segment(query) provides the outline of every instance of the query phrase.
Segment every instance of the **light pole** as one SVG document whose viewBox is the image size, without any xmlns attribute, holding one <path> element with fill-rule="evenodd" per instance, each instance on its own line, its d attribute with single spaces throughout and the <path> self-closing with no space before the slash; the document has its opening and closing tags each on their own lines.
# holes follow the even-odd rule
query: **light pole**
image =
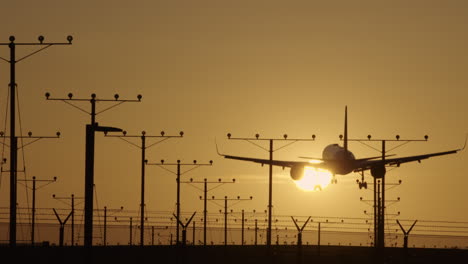
<svg viewBox="0 0 468 264">
<path fill-rule="evenodd" d="M 155 165 L 160 167 L 170 172 L 171 173 L 176 175 L 177 189 L 176 207 L 177 207 L 176 211 L 177 219 L 180 219 L 180 176 L 201 166 L 212 166 L 213 162 L 211 159 L 209 163 L 197 163 L 197 160 L 194 160 L 192 164 L 190 163 L 183 163 L 179 160 L 178 159 L 176 163 L 164 163 L 164 159 L 163 161 L 162 159 L 160 163 L 145 163 L 148 165 Z M 179 224 L 176 224 L 176 243 L 179 244 Z M 176 172 L 171 171 L 163 166 L 174 166 L 178 167 Z M 181 166 L 189 166 L 193 167 L 187 170 L 188 171 L 181 172 Z"/>
<path fill-rule="evenodd" d="M 53 193 L 53 198 L 59 200 L 66 200 L 70 199 L 71 201 L 71 226 L 72 224 L 71 231 L 71 245 L 74 246 L 74 234 L 75 234 L 74 230 L 74 226 L 75 208 L 75 199 L 85 199 L 82 197 L 75 197 L 74 194 L 71 194 L 71 197 L 58 197 L 54 194 Z"/>
<path fill-rule="evenodd" d="M 240 196 L 237 196 L 237 198 L 229 198 L 226 196 L 222 199 L 218 199 L 213 196 L 211 200 L 214 201 L 218 200 L 219 201 L 224 201 L 224 245 L 227 246 L 227 220 L 228 210 L 227 212 L 228 206 L 228 201 L 236 201 L 238 202 L 234 204 L 230 206 L 232 206 L 242 201 L 248 200 L 252 200 L 253 198 L 251 195 L 250 198 L 240 198 Z"/>
<path fill-rule="evenodd" d="M 210 191 L 219 187 L 224 184 L 229 183 L 235 183 L 235 179 L 232 179 L 232 181 L 223 181 L 219 178 L 218 181 L 208 181 L 205 177 L 204 181 L 194 181 L 191 178 L 189 182 L 183 182 L 186 183 L 191 183 L 189 184 L 196 183 L 203 183 L 204 185 L 203 191 L 204 195 L 202 199 L 201 195 L 199 198 L 204 200 L 204 209 L 203 213 L 204 213 L 203 219 L 204 223 L 203 231 L 204 235 L 204 246 L 206 246 L 206 238 L 207 218 L 207 195 L 208 191 Z M 212 184 L 212 183 L 217 185 L 210 189 L 208 189 L 208 183 Z M 196 188 L 200 190 L 199 188 L 195 187 Z"/>
<path fill-rule="evenodd" d="M 194 212 L 188 221 L 184 224 L 179 218 L 179 217 L 173 214 L 176 219 L 178 223 L 178 225 L 181 225 L 183 229 L 182 232 L 182 246 L 185 246 L 186 244 L 187 239 L 186 236 L 186 230 L 196 213 L 197 212 Z"/>
<path fill-rule="evenodd" d="M 44 187 L 49 184 L 56 181 L 57 177 L 54 177 L 53 180 L 39 180 L 34 176 L 33 175 L 32 180 L 28 179 L 20 180 L 17 181 L 23 181 L 28 182 L 26 181 L 32 181 L 33 185 L 31 189 L 32 191 L 32 207 L 31 226 L 31 245 L 34 246 L 35 240 L 35 222 L 36 202 L 36 191 L 40 188 Z M 37 187 L 35 182 L 44 182 L 45 184 L 41 186 Z"/>
<path fill-rule="evenodd" d="M 288 134 L 283 134 L 283 138 L 260 138 L 259 139 L 260 135 L 256 133 L 255 138 L 233 138 L 230 132 L 227 135 L 228 139 L 235 140 L 241 140 L 246 141 L 260 148 L 269 152 L 269 185 L 268 189 L 269 193 L 268 204 L 268 218 L 267 241 L 267 245 L 269 249 L 271 245 L 271 241 L 272 209 L 273 208 L 272 201 L 272 194 L 273 162 L 272 164 L 273 158 L 273 152 L 274 152 L 292 144 L 301 141 L 314 141 L 316 136 L 313 134 L 311 139 L 288 138 Z M 279 141 L 288 142 L 288 143 L 278 148 L 274 149 L 273 146 L 274 141 Z M 269 141 L 269 147 L 268 149 L 256 143 L 255 141 Z"/>
<path fill-rule="evenodd" d="M 17 200 L 17 148 L 16 125 L 16 115 L 15 117 L 16 107 L 16 63 L 17 63 L 29 57 L 54 45 L 70 45 L 73 39 L 72 35 L 67 37 L 67 42 L 44 42 L 44 36 L 38 36 L 38 43 L 21 43 L 15 42 L 15 36 L 9 36 L 9 43 L 0 43 L 0 46 L 8 46 L 10 50 L 10 59 L 7 59 L 0 57 L 0 59 L 9 63 L 10 65 L 10 85 L 9 83 L 10 91 L 10 142 L 11 146 L 10 151 L 10 214 L 9 237 L 9 242 L 10 246 L 16 246 L 16 222 Z M 41 48 L 19 59 L 16 59 L 16 46 L 42 46 Z"/>
<path fill-rule="evenodd" d="M 106 135 L 106 137 L 116 137 L 136 147 L 141 149 L 141 198 L 140 209 L 141 213 L 140 222 L 140 245 L 143 246 L 144 244 L 144 223 L 145 191 L 145 169 L 146 153 L 146 149 L 147 149 L 170 138 L 181 138 L 184 134 L 182 130 L 178 136 L 173 136 L 165 135 L 164 131 L 161 132 L 161 135 L 146 135 L 145 131 L 141 131 L 141 135 L 127 135 L 127 131 L 123 131 L 123 136 L 115 135 Z M 159 138 L 160 140 L 146 147 L 146 138 Z M 133 143 L 125 138 L 135 138 L 137 137 L 141 138 L 141 146 Z"/>
<path fill-rule="evenodd" d="M 402 140 L 399 135 L 396 135 L 395 139 L 372 139 L 372 135 L 368 135 L 366 139 L 348 139 L 348 141 L 355 141 L 367 146 L 381 153 L 381 158 L 382 162 L 380 165 L 376 165 L 369 169 L 374 179 L 374 246 L 383 258 L 384 253 L 385 243 L 385 182 L 386 169 L 385 160 L 388 153 L 389 152 L 408 143 L 416 141 L 427 141 L 429 136 L 425 135 L 423 139 L 418 139 Z M 367 144 L 366 142 L 381 142 L 381 148 L 380 150 Z M 390 149 L 386 149 L 386 142 L 400 142 L 400 144 Z M 362 170 L 362 182 L 358 181 L 359 187 L 363 186 L 367 187 L 367 184 L 364 180 L 364 173 Z M 400 164 L 394 164 L 398 167 Z M 341 135 L 339 139 L 342 139 Z"/>
<path fill-rule="evenodd" d="M 104 205 L 104 227 L 103 242 L 104 246 L 107 246 L 107 213 L 108 211 L 113 212 L 121 212 L 123 210 L 123 206 L 122 205 L 120 209 L 107 209 L 106 205 L 105 207 Z"/>
<path fill-rule="evenodd" d="M 68 98 L 50 98 L 50 92 L 45 94 L 47 100 L 58 100 L 66 103 L 90 115 L 91 117 L 91 123 L 86 125 L 85 168 L 85 211 L 84 240 L 84 246 L 91 247 L 93 238 L 93 201 L 94 179 L 94 158 L 95 136 L 96 131 L 105 133 L 112 132 L 121 132 L 122 129 L 113 127 L 101 126 L 95 121 L 96 115 L 115 107 L 125 102 L 141 102 L 142 95 L 138 95 L 136 100 L 125 100 L 119 99 L 119 95 L 115 94 L 113 99 L 97 99 L 95 93 L 91 94 L 91 99 L 74 99 L 72 93 L 68 93 Z M 91 103 L 91 113 L 71 103 L 71 101 L 86 101 Z M 96 113 L 96 102 L 114 102 L 115 104 Z"/>
</svg>

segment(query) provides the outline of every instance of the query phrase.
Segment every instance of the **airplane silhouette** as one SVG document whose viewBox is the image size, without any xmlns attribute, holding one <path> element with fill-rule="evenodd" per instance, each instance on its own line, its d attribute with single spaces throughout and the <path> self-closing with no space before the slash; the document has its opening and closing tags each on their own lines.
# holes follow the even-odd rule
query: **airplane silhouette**
<svg viewBox="0 0 468 264">
<path fill-rule="evenodd" d="M 466 144 L 466 139 L 463 148 L 434 153 L 419 155 L 394 158 L 385 158 L 392 155 L 378 156 L 356 159 L 354 154 L 348 148 L 347 113 L 347 105 L 345 109 L 344 135 L 339 137 L 343 140 L 343 146 L 336 144 L 331 144 L 325 147 L 322 153 L 322 158 L 300 157 L 298 158 L 312 159 L 316 161 L 312 163 L 308 161 L 292 161 L 274 160 L 235 156 L 222 154 L 218 150 L 218 154 L 228 159 L 233 159 L 253 162 L 263 164 L 270 164 L 275 166 L 286 167 L 290 167 L 290 175 L 293 180 L 298 181 L 304 176 L 304 167 L 311 167 L 328 170 L 333 176 L 332 183 L 338 183 L 334 175 L 345 175 L 354 172 L 360 172 L 364 180 L 364 171 L 370 170 L 372 176 L 376 178 L 382 178 L 385 174 L 386 170 L 386 166 L 400 166 L 400 164 L 416 161 L 420 162 L 431 157 L 457 153 L 465 148 Z M 367 188 L 367 184 L 363 180 L 359 187 Z"/>
</svg>

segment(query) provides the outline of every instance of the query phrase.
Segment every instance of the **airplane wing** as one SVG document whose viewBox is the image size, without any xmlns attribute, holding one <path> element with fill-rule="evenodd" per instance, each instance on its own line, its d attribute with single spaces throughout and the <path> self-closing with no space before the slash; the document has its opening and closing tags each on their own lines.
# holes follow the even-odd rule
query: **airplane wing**
<svg viewBox="0 0 468 264">
<path fill-rule="evenodd" d="M 420 155 L 411 156 L 381 160 L 369 160 L 361 162 L 358 166 L 354 171 L 357 172 L 370 169 L 375 166 L 383 165 L 396 166 L 400 166 L 400 164 L 416 161 L 421 162 L 421 160 L 427 159 L 431 157 L 446 155 L 450 154 L 454 154 L 463 149 L 456 149 L 458 150 L 453 150 L 442 152 L 433 153 Z"/>
<path fill-rule="evenodd" d="M 263 159 L 246 157 L 234 156 L 221 154 L 219 155 L 223 156 L 228 159 L 234 159 L 238 160 L 249 161 L 257 163 L 264 165 L 265 164 L 271 164 L 275 166 L 286 167 L 292 167 L 296 165 L 303 166 L 315 167 L 320 168 L 320 163 L 316 164 L 308 163 L 310 162 L 300 161 L 289 161 L 275 160 Z"/>
</svg>

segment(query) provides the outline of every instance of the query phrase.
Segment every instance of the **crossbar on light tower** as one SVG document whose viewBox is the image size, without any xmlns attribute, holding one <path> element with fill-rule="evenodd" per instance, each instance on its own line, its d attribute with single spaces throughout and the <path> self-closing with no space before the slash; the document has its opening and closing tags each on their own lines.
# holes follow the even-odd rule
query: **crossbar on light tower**
<svg viewBox="0 0 468 264">
<path fill-rule="evenodd" d="M 177 200 L 176 205 L 177 209 L 177 219 L 180 219 L 180 176 L 201 166 L 212 166 L 213 162 L 214 161 L 210 160 L 209 163 L 197 163 L 197 160 L 194 160 L 193 163 L 183 163 L 179 160 L 178 159 L 176 163 L 166 163 L 162 159 L 160 163 L 150 163 L 146 162 L 146 165 L 156 165 L 177 176 L 176 180 L 177 184 Z M 179 243 L 179 224 L 176 224 L 176 238 L 177 246 Z M 175 172 L 171 171 L 163 166 L 177 166 L 177 171 Z M 194 166 L 186 171 L 182 172 L 181 171 L 181 166 Z"/>
<path fill-rule="evenodd" d="M 71 200 L 71 221 L 71 245 L 74 246 L 74 233 L 75 235 L 74 229 L 75 207 L 75 199 L 85 200 L 84 199 L 84 197 L 75 197 L 72 193 L 70 197 L 59 197 L 54 194 L 51 196 L 55 199 L 60 200 Z"/>
<path fill-rule="evenodd" d="M 269 152 L 269 161 L 270 159 L 269 168 L 269 185 L 268 214 L 267 242 L 268 249 L 271 245 L 271 229 L 272 221 L 271 223 L 272 215 L 272 176 L 273 166 L 271 161 L 273 160 L 273 152 L 279 150 L 299 141 L 315 141 L 316 136 L 313 134 L 311 139 L 289 138 L 287 134 L 283 134 L 283 138 L 260 138 L 260 134 L 255 134 L 255 138 L 233 138 L 230 132 L 227 135 L 228 139 L 237 140 L 242 140 L 247 141 L 252 144 L 260 148 Z M 287 144 L 275 149 L 273 147 L 273 141 L 284 141 L 282 142 L 288 141 L 288 144 Z M 265 148 L 254 142 L 257 141 L 269 141 L 269 149 Z"/>
<path fill-rule="evenodd" d="M 33 175 L 32 179 L 27 179 L 17 180 L 19 181 L 23 181 L 27 182 L 32 181 L 33 185 L 31 189 L 32 191 L 32 206 L 31 227 L 31 245 L 34 246 L 35 240 L 35 222 L 36 202 L 36 190 L 37 190 L 48 185 L 53 182 L 56 182 L 57 178 L 58 177 L 55 177 L 51 180 L 44 180 L 38 179 L 34 176 Z M 36 182 L 42 182 L 46 183 L 41 186 L 37 187 Z"/>
<path fill-rule="evenodd" d="M 11 146 L 10 151 L 10 214 L 9 237 L 9 246 L 16 246 L 16 234 L 17 194 L 17 157 L 16 124 L 16 98 L 15 100 L 16 92 L 16 63 L 17 63 L 54 45 L 72 45 L 73 36 L 67 36 L 67 42 L 44 42 L 44 38 L 42 35 L 38 37 L 38 42 L 27 42 L 21 43 L 15 42 L 15 37 L 10 35 L 8 43 L 0 43 L 0 46 L 8 46 L 10 50 L 10 58 L 7 59 L 0 57 L 0 59 L 10 64 L 10 85 L 9 83 L 10 91 L 10 142 Z M 16 46 L 42 46 L 41 48 L 18 59 L 16 59 Z"/>
<path fill-rule="evenodd" d="M 382 258 L 384 256 L 385 240 L 385 185 L 386 165 L 382 165 L 371 168 L 371 174 L 374 178 L 374 246 Z M 381 159 L 384 163 L 385 161 L 387 153 L 395 149 L 411 142 L 420 141 L 427 141 L 429 136 L 425 135 L 423 139 L 400 139 L 400 135 L 396 135 L 394 139 L 372 139 L 372 135 L 368 135 L 366 139 L 348 139 L 348 141 L 355 141 L 367 146 L 381 153 Z M 390 149 L 386 149 L 386 142 L 400 142 L 400 144 Z M 364 142 L 381 142 L 381 149 L 373 147 Z M 364 184 L 364 174 L 362 171 L 362 184 Z M 340 137 L 341 141 L 343 138 L 341 135 Z"/>
<path fill-rule="evenodd" d="M 146 135 L 146 131 L 141 131 L 141 135 L 127 135 L 127 131 L 123 131 L 123 136 L 117 135 L 106 135 L 106 137 L 116 137 L 140 149 L 141 149 L 141 199 L 140 208 L 141 212 L 140 219 L 140 245 L 143 246 L 144 244 L 144 218 L 145 196 L 145 169 L 146 153 L 146 149 L 147 149 L 170 138 L 179 138 L 183 137 L 184 133 L 183 131 L 180 131 L 178 136 L 165 135 L 165 131 L 161 131 L 160 135 Z M 146 147 L 146 138 L 159 138 L 160 140 Z M 133 143 L 125 138 L 141 138 L 141 146 Z"/>
<path fill-rule="evenodd" d="M 237 201 L 239 202 L 247 200 L 251 200 L 254 198 L 251 196 L 248 198 L 240 198 L 240 196 L 237 196 L 237 198 L 229 198 L 226 196 L 223 198 L 216 198 L 213 196 L 211 200 L 212 201 L 216 201 L 216 200 L 220 201 L 224 201 L 224 245 L 227 246 L 227 219 L 228 211 L 227 213 L 228 205 L 228 201 Z"/>
<path fill-rule="evenodd" d="M 45 94 L 47 100 L 57 100 L 68 104 L 90 115 L 91 116 L 91 120 L 90 124 L 86 125 L 85 168 L 85 210 L 84 243 L 84 247 L 91 247 L 93 238 L 93 201 L 94 179 L 94 157 L 95 135 L 96 131 L 106 134 L 109 132 L 123 132 L 121 128 L 101 126 L 96 122 L 96 115 L 97 115 L 126 102 L 141 102 L 142 95 L 138 95 L 136 100 L 124 100 L 120 99 L 118 94 L 114 94 L 114 99 L 97 99 L 95 93 L 91 94 L 91 99 L 79 98 L 73 98 L 73 94 L 69 93 L 67 98 L 50 98 L 50 92 Z M 91 111 L 89 112 L 71 103 L 71 101 L 91 102 Z M 96 113 L 96 102 L 114 102 L 115 104 Z"/>
<path fill-rule="evenodd" d="M 217 180 L 219 181 L 207 181 L 206 177 L 203 181 L 195 181 L 191 178 L 189 182 L 182 182 L 185 183 L 203 183 L 204 185 L 204 190 L 203 188 L 204 196 L 203 198 L 204 202 L 204 209 L 203 213 L 204 213 L 203 219 L 204 223 L 203 231 L 204 235 L 204 246 L 206 246 L 207 216 L 207 195 L 208 191 L 210 191 L 224 184 L 229 183 L 235 183 L 235 179 L 231 179 L 233 180 L 227 182 L 220 179 Z M 212 184 L 210 183 L 219 184 L 214 187 L 210 189 L 208 189 L 208 183 Z M 202 199 L 201 195 L 200 197 L 200 201 Z"/>
</svg>

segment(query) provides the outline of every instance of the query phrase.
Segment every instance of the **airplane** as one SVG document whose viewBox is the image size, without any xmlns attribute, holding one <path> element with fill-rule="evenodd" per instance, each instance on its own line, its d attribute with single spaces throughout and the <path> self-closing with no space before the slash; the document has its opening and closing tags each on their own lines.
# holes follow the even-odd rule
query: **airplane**
<svg viewBox="0 0 468 264">
<path fill-rule="evenodd" d="M 416 161 L 421 162 L 421 160 L 433 157 L 457 153 L 465 148 L 466 144 L 466 138 L 463 148 L 434 153 L 394 158 L 385 158 L 391 155 L 369 157 L 356 159 L 354 154 L 348 148 L 348 141 L 347 106 L 345 106 L 345 113 L 344 134 L 339 136 L 343 141 L 343 146 L 336 144 L 331 144 L 325 147 L 322 153 L 322 158 L 300 157 L 298 158 L 312 159 L 316 161 L 312 163 L 308 161 L 292 161 L 274 160 L 245 157 L 222 154 L 217 150 L 219 155 L 225 158 L 259 163 L 263 166 L 265 164 L 270 164 L 274 166 L 286 167 L 290 168 L 290 175 L 293 180 L 298 181 L 304 176 L 304 167 L 312 167 L 329 171 L 333 175 L 332 183 L 338 183 L 334 175 L 346 175 L 353 172 L 362 174 L 362 180 L 360 183 L 357 179 L 360 188 L 367 188 L 367 184 L 364 180 L 364 172 L 370 170 L 372 176 L 376 178 L 382 178 L 386 172 L 386 166 L 400 166 L 400 164 Z"/>
</svg>

